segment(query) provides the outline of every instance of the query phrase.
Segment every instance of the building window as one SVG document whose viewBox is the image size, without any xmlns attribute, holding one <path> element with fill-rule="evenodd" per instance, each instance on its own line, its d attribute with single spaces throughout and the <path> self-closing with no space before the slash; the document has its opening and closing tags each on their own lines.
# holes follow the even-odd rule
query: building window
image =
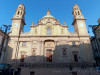
<svg viewBox="0 0 100 75">
<path fill-rule="evenodd" d="M 75 15 L 77 15 L 77 13 L 75 11 Z"/>
<path fill-rule="evenodd" d="M 37 29 L 35 29 L 35 34 L 37 34 Z"/>
<path fill-rule="evenodd" d="M 19 8 L 21 8 L 20 6 Z"/>
<path fill-rule="evenodd" d="M 64 48 L 63 52 L 63 56 L 66 56 L 66 50 Z"/>
<path fill-rule="evenodd" d="M 18 11 L 18 16 L 20 12 L 21 11 Z"/>
<path fill-rule="evenodd" d="M 26 46 L 26 42 L 24 42 L 23 41 L 22 46 Z"/>
<path fill-rule="evenodd" d="M 78 15 L 80 15 L 80 12 L 78 10 Z"/>
<path fill-rule="evenodd" d="M 76 46 L 76 42 L 72 42 L 72 46 Z"/>
<path fill-rule="evenodd" d="M 21 14 L 22 16 L 22 11 Z"/>
<path fill-rule="evenodd" d="M 47 35 L 52 35 L 52 29 L 51 28 L 47 28 Z"/>
<path fill-rule="evenodd" d="M 63 56 L 66 56 L 66 52 L 67 48 L 63 47 L 65 48 L 62 48 L 63 52 Z"/>
<path fill-rule="evenodd" d="M 37 55 L 36 54 L 35 50 L 33 50 L 32 55 L 33 56 Z"/>
</svg>

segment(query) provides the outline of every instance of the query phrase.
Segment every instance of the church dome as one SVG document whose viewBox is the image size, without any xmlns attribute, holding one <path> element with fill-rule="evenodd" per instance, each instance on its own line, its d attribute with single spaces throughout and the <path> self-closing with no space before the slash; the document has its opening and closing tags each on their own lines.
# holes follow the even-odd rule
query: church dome
<svg viewBox="0 0 100 75">
<path fill-rule="evenodd" d="M 47 16 L 46 14 L 43 18 L 55 18 L 50 14 L 50 10 L 48 10 L 47 12 Z"/>
</svg>

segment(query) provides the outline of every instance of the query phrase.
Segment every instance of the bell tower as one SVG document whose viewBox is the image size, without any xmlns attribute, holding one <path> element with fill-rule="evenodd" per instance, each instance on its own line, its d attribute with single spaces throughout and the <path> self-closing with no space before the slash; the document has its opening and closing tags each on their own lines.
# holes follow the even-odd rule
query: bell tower
<svg viewBox="0 0 100 75">
<path fill-rule="evenodd" d="M 17 36 L 21 34 L 23 32 L 23 28 L 25 24 L 25 18 L 24 20 L 25 12 L 25 6 L 22 4 L 20 4 L 17 9 L 15 14 L 11 20 L 12 20 L 11 34 L 12 35 L 17 35 Z"/>
<path fill-rule="evenodd" d="M 75 33 L 79 33 L 77 34 L 83 36 L 81 35 L 85 36 L 83 35 L 88 35 L 88 34 L 85 22 L 86 18 L 85 19 L 81 12 L 81 10 L 78 5 L 75 4 L 73 7 L 73 13 L 72 11 L 73 17 L 73 21 L 72 26 L 73 24 Z"/>
</svg>

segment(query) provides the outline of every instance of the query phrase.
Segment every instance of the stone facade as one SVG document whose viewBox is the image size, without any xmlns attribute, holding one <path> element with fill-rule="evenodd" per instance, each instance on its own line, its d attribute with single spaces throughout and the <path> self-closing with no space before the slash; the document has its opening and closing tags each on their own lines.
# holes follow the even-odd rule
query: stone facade
<svg viewBox="0 0 100 75">
<path fill-rule="evenodd" d="M 94 35 L 94 36 L 90 38 L 93 52 L 94 58 L 96 62 L 97 65 L 100 65 L 100 22 L 99 25 L 93 25 L 92 28 Z M 98 20 L 100 20 L 99 18 Z"/>
<path fill-rule="evenodd" d="M 0 62 L 1 64 L 3 60 L 5 60 L 6 53 L 5 55 L 5 53 L 7 49 L 8 37 L 8 35 L 6 33 L 1 30 L 0 31 L 0 53 L 1 51 L 0 56 Z"/>
<path fill-rule="evenodd" d="M 30 27 L 30 31 L 26 33 L 23 33 L 23 28 L 25 24 L 24 16 L 25 14 L 25 6 L 22 4 L 21 3 L 18 7 L 14 16 L 12 19 L 12 24 L 11 33 L 8 35 L 10 36 L 9 40 L 7 54 L 8 52 L 7 60 L 5 60 L 9 63 L 13 63 L 14 61 L 28 63 L 73 63 L 78 62 L 80 63 L 85 62 L 89 62 L 93 63 L 94 61 L 89 38 L 90 36 L 88 35 L 85 23 L 85 19 L 86 20 L 82 14 L 80 9 L 78 5 L 74 5 L 73 8 L 73 22 L 72 24 L 74 27 L 75 32 L 73 33 L 72 33 L 68 31 L 68 27 L 65 23 L 65 25 L 60 24 L 58 20 L 52 16 L 51 17 L 50 10 L 47 11 L 47 15 L 43 17 L 43 18 L 39 20 L 37 25 L 33 25 L 35 24 L 33 22 L 31 26 Z"/>
</svg>

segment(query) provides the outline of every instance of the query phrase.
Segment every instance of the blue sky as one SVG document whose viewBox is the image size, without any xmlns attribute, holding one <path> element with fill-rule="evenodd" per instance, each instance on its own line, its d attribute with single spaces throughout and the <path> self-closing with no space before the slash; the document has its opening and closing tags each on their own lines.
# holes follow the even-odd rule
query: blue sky
<svg viewBox="0 0 100 75">
<path fill-rule="evenodd" d="M 36 25 L 38 21 L 38 20 L 42 18 L 42 17 L 46 15 L 46 12 L 48 9 L 49 8 L 51 12 L 52 17 L 53 16 L 60 21 L 61 24 L 63 24 L 63 22 L 67 22 L 66 23 L 69 27 L 69 31 L 72 32 L 74 32 L 74 29 L 72 25 L 71 25 L 73 20 L 72 9 L 72 8 L 74 4 L 78 4 L 80 8 L 82 11 L 82 13 L 87 20 L 86 21 L 87 28 L 88 30 L 88 25 L 95 25 L 99 24 L 97 22 L 98 18 L 100 18 L 100 0 L 23 0 L 23 5 L 24 3 L 26 10 L 25 8 L 26 15 L 25 13 L 25 18 L 26 26 L 24 28 L 24 32 L 28 32 L 30 30 L 30 26 L 32 23 L 33 21 Z M 19 4 L 22 3 L 22 0 L 0 0 L 0 26 L 4 24 L 8 25 L 12 24 L 11 18 L 12 18 L 15 13 L 16 10 Z M 93 36 L 91 28 L 89 28 L 90 32 L 89 34 Z"/>
</svg>

